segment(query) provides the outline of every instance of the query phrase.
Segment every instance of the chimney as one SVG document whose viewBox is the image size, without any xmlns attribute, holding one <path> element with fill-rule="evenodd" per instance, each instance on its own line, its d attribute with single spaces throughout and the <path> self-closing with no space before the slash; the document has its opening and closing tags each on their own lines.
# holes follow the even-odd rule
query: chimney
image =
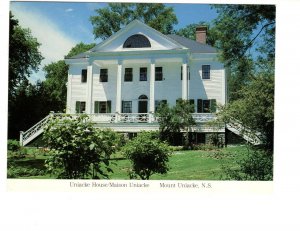
<svg viewBox="0 0 300 231">
<path fill-rule="evenodd" d="M 196 41 L 203 44 L 206 44 L 206 38 L 207 30 L 207 26 L 200 26 L 196 27 Z"/>
</svg>

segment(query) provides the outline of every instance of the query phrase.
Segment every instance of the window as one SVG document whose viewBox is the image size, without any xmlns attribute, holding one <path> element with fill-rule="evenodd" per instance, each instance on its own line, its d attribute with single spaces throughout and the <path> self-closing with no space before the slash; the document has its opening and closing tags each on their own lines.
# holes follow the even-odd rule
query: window
<svg viewBox="0 0 300 231">
<path fill-rule="evenodd" d="M 140 70 L 140 81 L 147 81 L 147 68 L 145 67 L 141 67 Z"/>
<path fill-rule="evenodd" d="M 198 99 L 197 112 L 200 113 L 215 113 L 216 111 L 216 100 L 214 99 L 208 99 L 206 100 Z"/>
<path fill-rule="evenodd" d="M 100 69 L 100 82 L 108 82 L 108 69 Z"/>
<path fill-rule="evenodd" d="M 132 113 L 132 101 L 122 101 L 122 113 Z"/>
<path fill-rule="evenodd" d="M 87 81 L 87 69 L 82 69 L 81 76 L 81 81 L 82 83 L 86 83 Z"/>
<path fill-rule="evenodd" d="M 84 113 L 86 109 L 85 110 L 86 106 L 86 102 L 82 101 L 76 101 L 76 113 Z"/>
<path fill-rule="evenodd" d="M 139 34 L 135 34 L 127 38 L 123 45 L 123 48 L 138 48 L 151 47 L 151 44 L 147 37 L 146 37 L 143 35 Z"/>
<path fill-rule="evenodd" d="M 161 67 L 155 67 L 155 81 L 162 81 L 163 79 L 163 68 Z"/>
<path fill-rule="evenodd" d="M 167 100 L 155 100 L 155 112 L 156 112 L 158 108 L 162 105 L 166 105 L 167 104 Z"/>
<path fill-rule="evenodd" d="M 111 101 L 95 101 L 95 105 L 94 110 L 95 113 L 111 113 Z"/>
<path fill-rule="evenodd" d="M 133 78 L 132 68 L 125 68 L 125 72 L 124 79 L 125 82 L 131 82 Z"/>
<path fill-rule="evenodd" d="M 202 79 L 210 79 L 210 65 L 202 65 Z"/>
</svg>

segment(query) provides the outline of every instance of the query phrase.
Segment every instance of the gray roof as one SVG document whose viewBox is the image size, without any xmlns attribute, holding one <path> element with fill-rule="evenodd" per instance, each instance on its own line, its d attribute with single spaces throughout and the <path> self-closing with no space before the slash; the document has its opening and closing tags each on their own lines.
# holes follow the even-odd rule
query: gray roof
<svg viewBox="0 0 300 231">
<path fill-rule="evenodd" d="M 190 39 L 177 35 L 173 34 L 169 34 L 168 37 L 180 44 L 184 46 L 185 47 L 189 48 L 192 53 L 217 53 L 217 50 L 213 47 L 209 45 L 200 43 L 196 41 Z"/>
<path fill-rule="evenodd" d="M 173 40 L 185 47 L 189 49 L 193 53 L 217 53 L 217 50 L 213 47 L 209 45 L 200 43 L 196 41 L 189 39 L 178 35 L 172 34 L 168 34 L 170 35 L 165 35 L 172 40 Z M 82 58 L 86 58 L 90 54 L 93 52 L 92 49 L 90 50 L 71 57 L 66 58 L 69 59 L 73 59 Z"/>
</svg>

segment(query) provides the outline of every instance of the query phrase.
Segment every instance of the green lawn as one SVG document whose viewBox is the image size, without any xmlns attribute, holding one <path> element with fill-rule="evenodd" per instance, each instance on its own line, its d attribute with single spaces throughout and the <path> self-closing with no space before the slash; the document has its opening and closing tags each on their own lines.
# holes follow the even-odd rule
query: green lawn
<svg viewBox="0 0 300 231">
<path fill-rule="evenodd" d="M 220 150 L 202 151 L 176 151 L 170 158 L 169 165 L 170 169 L 168 173 L 164 175 L 156 174 L 150 177 L 151 180 L 220 180 L 224 178 L 224 167 L 229 167 L 233 168 L 236 167 L 235 161 L 242 158 L 247 151 L 246 146 L 232 146 Z M 32 155 L 33 150 L 29 148 L 28 155 L 24 158 L 18 159 L 13 163 L 17 168 L 11 168 L 8 172 L 15 171 L 15 176 L 9 176 L 13 178 L 40 179 L 55 179 L 55 177 L 45 173 L 40 173 L 47 169 L 45 169 L 44 163 L 47 158 L 42 152 L 36 155 Z M 113 170 L 113 173 L 108 174 L 110 179 L 129 179 L 128 175 L 128 171 L 130 168 L 130 164 L 129 160 L 123 158 L 119 155 L 115 155 L 113 159 L 110 162 L 110 166 Z M 14 170 L 19 168 L 24 172 L 21 177 L 18 176 L 18 172 Z M 33 167 L 35 171 L 32 171 Z"/>
</svg>

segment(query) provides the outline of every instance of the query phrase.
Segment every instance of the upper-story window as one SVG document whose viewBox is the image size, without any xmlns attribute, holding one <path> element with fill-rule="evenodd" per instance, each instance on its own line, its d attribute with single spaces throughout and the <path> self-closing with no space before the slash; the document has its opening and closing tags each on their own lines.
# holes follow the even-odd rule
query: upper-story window
<svg viewBox="0 0 300 231">
<path fill-rule="evenodd" d="M 87 69 L 82 69 L 81 76 L 81 81 L 82 83 L 86 83 L 87 81 Z"/>
<path fill-rule="evenodd" d="M 155 81 L 162 81 L 163 79 L 163 68 L 161 67 L 155 67 Z"/>
<path fill-rule="evenodd" d="M 100 69 L 100 82 L 108 82 L 108 69 Z"/>
<path fill-rule="evenodd" d="M 140 70 L 140 81 L 147 81 L 147 68 L 145 67 L 141 67 Z"/>
<path fill-rule="evenodd" d="M 125 72 L 124 79 L 125 82 L 131 82 L 133 78 L 133 69 L 131 68 L 125 68 Z"/>
<path fill-rule="evenodd" d="M 123 48 L 140 48 L 151 47 L 151 44 L 147 37 L 146 37 L 143 35 L 139 34 L 135 34 L 127 38 L 123 45 Z"/>
<path fill-rule="evenodd" d="M 202 65 L 202 79 L 210 79 L 210 65 Z"/>
</svg>

